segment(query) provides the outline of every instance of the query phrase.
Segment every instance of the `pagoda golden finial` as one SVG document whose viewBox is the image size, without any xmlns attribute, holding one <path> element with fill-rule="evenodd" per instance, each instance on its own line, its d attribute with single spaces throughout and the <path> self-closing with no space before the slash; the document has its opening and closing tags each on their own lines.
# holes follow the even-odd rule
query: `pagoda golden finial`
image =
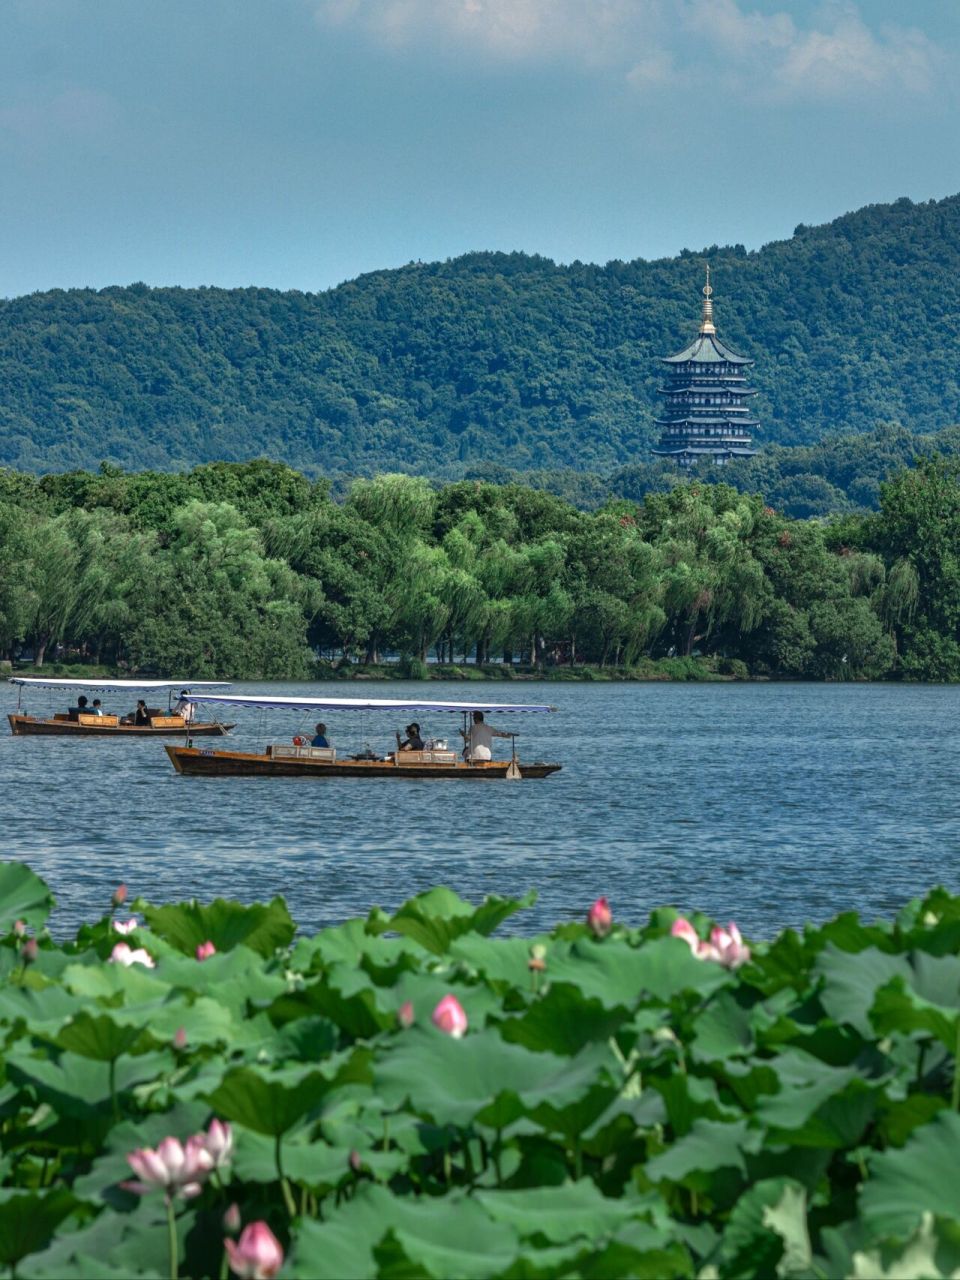
<svg viewBox="0 0 960 1280">
<path fill-rule="evenodd" d="M 716 330 L 713 320 L 713 310 L 712 299 L 713 289 L 710 284 L 710 266 L 706 264 L 706 282 L 702 292 L 704 296 L 704 301 L 702 305 L 702 316 L 700 330 L 700 335 L 715 334 Z"/>
</svg>

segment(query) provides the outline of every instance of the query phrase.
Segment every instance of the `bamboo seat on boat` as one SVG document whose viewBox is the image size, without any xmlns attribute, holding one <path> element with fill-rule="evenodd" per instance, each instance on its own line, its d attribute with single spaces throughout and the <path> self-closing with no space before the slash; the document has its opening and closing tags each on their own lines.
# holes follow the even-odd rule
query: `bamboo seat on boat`
<svg viewBox="0 0 960 1280">
<path fill-rule="evenodd" d="M 446 750 L 424 750 L 418 751 L 414 750 L 398 752 L 394 753 L 394 763 L 399 766 L 406 766 L 427 764 L 446 765 L 454 766 L 457 761 L 456 751 Z"/>
<path fill-rule="evenodd" d="M 76 722 L 82 725 L 93 727 L 116 727 L 119 723 L 119 717 L 114 714 L 106 714 L 98 715 L 90 713 L 81 713 L 76 717 Z M 64 716 L 63 719 L 69 720 L 70 716 Z M 57 715 L 56 719 L 62 718 Z"/>
<path fill-rule="evenodd" d="M 303 758 L 333 762 L 336 758 L 336 749 L 329 747 L 315 747 L 308 745 L 298 745 L 276 744 L 268 748 L 268 754 L 274 758 Z"/>
</svg>

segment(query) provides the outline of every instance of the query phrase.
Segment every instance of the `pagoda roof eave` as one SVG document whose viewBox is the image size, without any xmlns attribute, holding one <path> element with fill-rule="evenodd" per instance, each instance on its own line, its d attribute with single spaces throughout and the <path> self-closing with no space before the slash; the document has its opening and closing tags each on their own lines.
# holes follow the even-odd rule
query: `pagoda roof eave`
<svg viewBox="0 0 960 1280">
<path fill-rule="evenodd" d="M 710 363 L 724 362 L 739 365 L 752 365 L 754 361 L 736 354 L 727 347 L 713 334 L 700 334 L 693 343 L 677 354 L 660 358 L 663 363 L 680 364 L 689 362 Z"/>
</svg>

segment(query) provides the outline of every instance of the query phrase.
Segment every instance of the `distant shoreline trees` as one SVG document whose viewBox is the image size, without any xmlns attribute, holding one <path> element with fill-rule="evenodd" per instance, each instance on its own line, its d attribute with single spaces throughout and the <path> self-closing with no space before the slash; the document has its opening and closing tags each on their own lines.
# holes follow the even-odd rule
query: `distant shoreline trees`
<svg viewBox="0 0 960 1280">
<path fill-rule="evenodd" d="M 408 675 L 422 674 L 425 660 L 522 663 L 533 667 L 630 666 L 651 660 L 700 656 L 741 674 L 800 679 L 960 679 L 960 462 L 932 457 L 881 482 L 879 512 L 842 515 L 830 522 L 791 519 L 757 496 L 695 479 L 635 502 L 620 498 L 588 513 L 547 492 L 520 485 L 462 481 L 436 489 L 423 479 L 393 474 L 355 482 L 342 502 L 332 500 L 328 488 L 276 463 L 210 464 L 179 475 L 105 469 L 39 477 L 0 470 L 0 655 L 29 654 L 38 665 L 58 655 L 133 671 L 242 679 L 310 677 L 318 652 L 351 663 L 400 656 Z"/>
</svg>

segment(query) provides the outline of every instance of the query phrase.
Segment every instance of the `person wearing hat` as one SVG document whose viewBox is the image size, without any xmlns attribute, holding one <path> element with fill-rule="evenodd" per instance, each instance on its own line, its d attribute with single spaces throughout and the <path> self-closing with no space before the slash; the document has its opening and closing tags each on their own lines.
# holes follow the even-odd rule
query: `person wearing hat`
<svg viewBox="0 0 960 1280">
<path fill-rule="evenodd" d="M 396 733 L 397 751 L 422 751 L 424 747 L 420 732 L 420 725 L 414 722 L 406 726 L 405 732 L 407 736 L 402 740 L 399 732 Z"/>
</svg>

